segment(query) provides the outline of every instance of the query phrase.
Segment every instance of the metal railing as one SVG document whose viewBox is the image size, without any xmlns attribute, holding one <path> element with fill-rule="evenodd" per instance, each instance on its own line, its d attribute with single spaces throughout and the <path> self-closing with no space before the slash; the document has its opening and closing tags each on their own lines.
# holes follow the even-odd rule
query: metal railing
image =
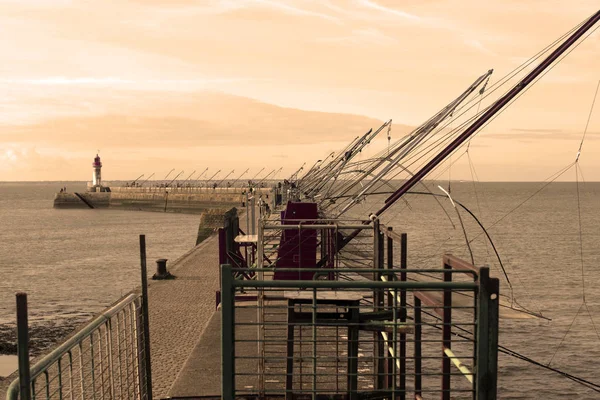
<svg viewBox="0 0 600 400">
<path fill-rule="evenodd" d="M 152 395 L 147 298 L 147 286 L 145 236 L 140 234 L 140 246 L 142 269 L 142 294 L 131 293 L 102 313 L 51 352 L 29 367 L 27 304 L 27 295 L 23 293 L 17 294 L 17 316 L 19 371 L 19 378 L 12 382 L 7 391 L 6 400 L 62 399 L 101 400 L 152 400 Z"/>
<path fill-rule="evenodd" d="M 400 399 L 438 396 L 481 399 L 494 399 L 497 345 L 497 288 L 487 269 L 464 268 L 462 264 L 456 263 L 449 268 L 424 270 L 403 269 L 404 281 L 393 271 L 369 268 L 346 270 L 349 280 L 236 280 L 240 272 L 228 265 L 222 265 L 222 397 L 227 400 L 242 396 L 301 398 L 381 398 Z M 331 276 L 340 270 L 312 269 L 316 275 Z M 239 290 L 260 300 L 252 302 L 236 298 Z M 367 274 L 384 276 L 383 280 L 368 280 L 364 278 Z M 463 302 L 447 302 L 449 295 L 463 298 Z M 448 361 L 459 367 L 450 371 Z M 258 276 L 271 270 L 257 270 Z M 381 294 L 386 301 L 378 302 Z M 430 277 L 423 280 L 423 273 Z"/>
</svg>

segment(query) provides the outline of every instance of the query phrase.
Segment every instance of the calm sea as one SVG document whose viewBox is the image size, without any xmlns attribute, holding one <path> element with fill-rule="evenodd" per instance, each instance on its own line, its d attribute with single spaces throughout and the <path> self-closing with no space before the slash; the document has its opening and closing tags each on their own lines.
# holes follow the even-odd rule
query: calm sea
<svg viewBox="0 0 600 400">
<path fill-rule="evenodd" d="M 53 209 L 53 200 L 55 192 L 65 185 L 68 191 L 85 191 L 85 183 L 0 183 L 0 324 L 15 320 L 15 293 L 22 290 L 28 293 L 30 318 L 34 324 L 38 319 L 53 318 L 71 318 L 98 312 L 140 283 L 139 234 L 146 234 L 149 273 L 155 269 L 154 260 L 160 258 L 175 259 L 194 246 L 199 222 L 199 215 L 113 210 L 62 210 Z"/>
<path fill-rule="evenodd" d="M 522 305 L 551 319 L 501 319 L 500 344 L 547 365 L 552 358 L 551 366 L 600 384 L 600 183 L 579 183 L 579 207 L 576 183 L 553 183 L 532 197 L 544 184 L 540 183 L 451 183 L 451 195 L 477 215 L 489 232 L 507 272 L 516 300 Z M 469 261 L 470 256 L 456 212 L 446 197 L 438 198 L 446 211 L 429 195 L 407 195 L 407 203 L 400 202 L 382 216 L 383 223 L 408 234 L 409 268 L 439 268 L 442 254 L 448 252 Z M 499 360 L 500 399 L 600 399 L 600 394 L 553 373 L 500 353 Z M 472 248 L 476 265 L 488 264 L 494 276 L 500 278 L 502 295 L 509 296 L 511 292 L 491 246 L 485 242 L 480 228 L 468 214 L 461 210 L 461 214 Z M 351 212 L 364 218 L 382 205 L 383 198 L 356 205 Z M 434 194 L 444 194 L 437 187 L 438 183 L 448 190 L 447 181 L 427 185 Z M 587 309 L 582 304 L 582 266 L 581 249 L 583 249 L 583 271 Z M 414 189 L 424 191 L 422 186 Z M 581 231 L 579 222 L 581 212 Z"/>
<path fill-rule="evenodd" d="M 501 321 L 500 344 L 534 359 L 545 365 L 552 359 L 551 366 L 600 384 L 600 338 L 593 325 L 600 331 L 600 183 L 579 184 L 579 203 L 576 184 L 572 183 L 554 183 L 524 202 L 541 187 L 540 183 L 464 183 L 452 183 L 452 196 L 473 211 L 487 228 L 506 268 L 517 302 L 552 319 L 505 319 Z M 138 234 L 147 234 L 149 260 L 178 257 L 194 245 L 199 216 L 110 210 L 53 210 L 52 198 L 62 183 L 0 183 L 0 323 L 14 320 L 14 292 L 22 290 L 29 293 L 30 309 L 33 319 L 69 317 L 98 311 L 139 283 Z M 409 267 L 439 267 L 443 253 L 448 251 L 469 261 L 470 257 L 456 213 L 447 199 L 439 198 L 447 213 L 429 195 L 408 195 L 406 203 L 399 204 L 384 215 L 383 222 L 409 234 Z M 600 399 L 600 394 L 556 374 L 501 353 L 500 358 L 500 397 L 515 399 Z M 511 291 L 490 245 L 486 243 L 479 227 L 465 212 L 461 212 L 477 265 L 490 264 L 493 275 L 501 278 L 501 291 L 506 297 Z M 373 199 L 352 209 L 355 215 L 365 216 L 376 209 Z M 582 277 L 585 281 L 586 306 L 582 306 Z M 66 184 L 68 190 L 83 189 L 83 185 Z M 429 185 L 435 193 L 443 193 L 434 185 Z"/>
</svg>

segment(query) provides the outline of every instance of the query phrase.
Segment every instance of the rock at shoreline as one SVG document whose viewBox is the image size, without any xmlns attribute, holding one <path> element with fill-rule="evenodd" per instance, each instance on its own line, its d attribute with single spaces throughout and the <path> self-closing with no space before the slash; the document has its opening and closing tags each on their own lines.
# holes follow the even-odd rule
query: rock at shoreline
<svg viewBox="0 0 600 400">
<path fill-rule="evenodd" d="M 61 342 L 79 326 L 86 321 L 79 318 L 63 319 L 50 321 L 36 322 L 31 324 L 29 333 L 30 337 L 30 356 L 35 357 L 44 353 L 56 344 Z M 16 324 L 5 324 L 0 326 L 0 354 L 9 355 L 17 355 L 17 345 Z"/>
</svg>

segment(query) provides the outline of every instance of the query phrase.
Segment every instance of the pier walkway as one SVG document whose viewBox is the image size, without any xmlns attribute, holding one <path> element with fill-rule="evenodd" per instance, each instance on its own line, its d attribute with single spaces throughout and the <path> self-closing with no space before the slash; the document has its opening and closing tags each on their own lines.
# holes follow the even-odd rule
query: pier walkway
<svg viewBox="0 0 600 400">
<path fill-rule="evenodd" d="M 150 281 L 149 289 L 149 312 L 153 389 L 154 399 L 166 398 L 172 385 L 197 343 L 215 310 L 215 291 L 219 289 L 218 258 L 218 238 L 213 235 L 192 249 L 169 266 L 169 271 L 178 277 L 174 280 Z M 214 347 L 220 349 L 220 337 L 215 339 Z"/>
</svg>

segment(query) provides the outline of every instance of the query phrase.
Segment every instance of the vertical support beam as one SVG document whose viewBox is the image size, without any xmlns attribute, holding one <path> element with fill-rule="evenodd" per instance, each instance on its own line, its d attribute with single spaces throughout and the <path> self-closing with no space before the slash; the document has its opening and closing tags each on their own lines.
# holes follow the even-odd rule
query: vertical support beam
<svg viewBox="0 0 600 400">
<path fill-rule="evenodd" d="M 151 357 L 150 350 L 150 338 L 149 319 L 148 296 L 147 268 L 146 257 L 146 246 L 145 235 L 139 235 L 140 245 L 141 276 L 142 294 L 142 302 L 141 306 L 143 330 L 143 347 L 144 355 L 139 362 L 143 365 L 139 368 L 144 371 L 146 391 L 147 399 L 151 400 L 153 398 L 152 393 Z"/>
<path fill-rule="evenodd" d="M 400 392 L 400 399 L 405 400 L 406 396 L 406 333 L 400 333 L 400 348 L 399 352 L 400 362 L 400 381 L 399 386 Z M 400 278 L 401 282 L 406 282 L 408 273 L 404 272 L 407 268 L 407 233 L 401 233 L 401 247 Z M 407 311 L 407 294 L 406 289 L 402 288 L 400 295 L 400 321 L 403 325 L 406 323 Z"/>
<path fill-rule="evenodd" d="M 397 299 L 395 298 L 397 291 L 388 290 L 387 303 L 387 310 L 393 310 L 394 319 L 393 317 L 394 331 L 393 340 L 392 342 L 388 341 L 387 346 L 394 348 L 393 357 L 389 354 L 389 349 L 383 349 L 387 358 L 386 369 L 387 380 L 386 383 L 386 387 L 392 390 L 394 396 L 395 396 L 396 384 L 396 371 L 395 367 L 396 365 L 395 358 L 399 356 L 396 351 L 396 334 L 398 321 L 397 316 Z M 394 243 L 392 238 L 388 236 L 387 239 L 387 260 L 386 267 L 389 272 L 387 276 L 388 281 L 391 282 L 395 280 L 395 276 L 393 272 L 394 264 L 394 249 L 393 247 Z M 390 234 L 393 228 L 391 227 L 386 228 Z"/>
<path fill-rule="evenodd" d="M 358 359 L 359 323 L 359 301 L 355 302 L 349 303 L 348 316 L 349 314 L 348 335 L 348 362 L 347 389 L 348 393 L 347 398 L 350 400 L 356 400 L 359 398 L 358 393 Z"/>
<path fill-rule="evenodd" d="M 443 311 L 442 344 L 442 400 L 450 400 L 451 388 L 451 360 L 445 353 L 444 348 L 451 349 L 452 316 L 452 289 L 445 289 L 443 295 Z M 443 267 L 444 271 L 444 282 L 451 282 L 452 280 L 451 266 L 444 263 Z"/>
<path fill-rule="evenodd" d="M 234 400 L 235 390 L 235 341 L 234 323 L 235 319 L 234 308 L 234 292 L 232 270 L 231 265 L 221 265 L 222 275 L 221 283 L 222 291 L 222 306 L 221 308 L 222 318 L 222 378 L 221 391 L 223 400 Z"/>
<path fill-rule="evenodd" d="M 421 343 L 422 330 L 421 300 L 416 296 L 414 298 L 414 351 L 414 392 L 415 398 L 422 396 L 422 375 L 421 377 L 422 369 L 422 348 L 421 350 L 422 342 Z"/>
<path fill-rule="evenodd" d="M 255 215 L 256 207 L 256 203 L 255 199 L 256 195 L 253 193 L 251 200 L 251 233 L 252 235 L 256 234 L 256 213 Z"/>
<path fill-rule="evenodd" d="M 26 293 L 17 293 L 16 296 L 17 318 L 17 342 L 19 377 L 19 400 L 31 400 L 31 386 L 30 375 L 29 352 L 28 312 L 27 295 Z"/>
<path fill-rule="evenodd" d="M 375 377 L 374 378 L 374 384 L 375 390 L 380 390 L 384 388 L 386 383 L 385 368 L 385 355 L 386 353 L 385 344 L 379 332 L 373 332 L 374 345 L 373 348 L 373 360 Z M 374 252 L 373 268 L 378 271 L 373 273 L 373 281 L 377 282 L 381 281 L 382 274 L 384 266 L 384 244 L 383 235 L 380 230 L 380 221 L 376 218 L 373 222 Z M 373 308 L 374 312 L 379 312 L 383 310 L 384 302 L 384 289 L 375 289 L 373 292 Z"/>
<path fill-rule="evenodd" d="M 499 279 L 489 277 L 489 267 L 481 267 L 479 277 L 477 341 L 476 376 L 475 384 L 476 396 L 477 400 L 495 400 L 497 395 L 498 331 L 499 303 Z"/>
<path fill-rule="evenodd" d="M 246 226 L 245 231 L 248 233 L 246 234 L 250 234 L 250 217 L 249 206 L 250 208 L 249 201 L 249 196 L 250 186 L 246 192 L 245 207 L 246 205 Z"/>
<path fill-rule="evenodd" d="M 285 400 L 293 400 L 293 377 L 294 355 L 294 336 L 295 322 L 294 318 L 295 314 L 295 306 L 293 300 L 289 299 L 287 305 L 287 331 L 286 354 L 286 371 Z M 299 329 L 301 329 L 300 325 Z"/>
<path fill-rule="evenodd" d="M 259 380 L 258 385 L 259 393 L 262 397 L 265 389 L 264 385 L 265 379 L 265 345 L 264 341 L 265 337 L 265 312 L 264 289 L 260 288 L 257 291 L 257 319 L 258 323 L 257 327 L 258 331 L 257 334 L 259 339 L 257 344 L 259 357 L 258 364 L 258 376 Z M 264 281 L 264 272 L 262 272 L 264 256 L 264 222 L 261 218 L 258 223 L 257 246 L 256 268 L 260 268 L 257 277 L 259 281 Z"/>
</svg>

